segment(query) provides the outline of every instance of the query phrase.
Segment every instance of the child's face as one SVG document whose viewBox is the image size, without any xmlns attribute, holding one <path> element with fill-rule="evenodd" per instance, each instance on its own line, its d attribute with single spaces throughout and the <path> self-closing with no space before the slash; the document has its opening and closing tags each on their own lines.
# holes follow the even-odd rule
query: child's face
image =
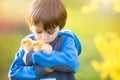
<svg viewBox="0 0 120 80">
<path fill-rule="evenodd" d="M 39 40 L 45 43 L 49 43 L 53 41 L 56 37 L 59 31 L 60 31 L 59 26 L 52 30 L 53 31 L 48 32 L 38 27 L 34 26 L 32 26 L 31 29 L 34 35 L 36 36 L 37 40 Z"/>
</svg>

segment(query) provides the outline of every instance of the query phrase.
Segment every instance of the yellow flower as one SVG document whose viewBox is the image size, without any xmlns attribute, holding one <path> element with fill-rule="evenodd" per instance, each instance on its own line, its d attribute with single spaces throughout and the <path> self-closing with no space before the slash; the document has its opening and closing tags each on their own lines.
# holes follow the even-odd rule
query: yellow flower
<svg viewBox="0 0 120 80">
<path fill-rule="evenodd" d="M 93 60 L 92 63 L 91 63 L 94 68 L 97 72 L 100 72 L 101 70 L 101 63 L 100 65 L 97 61 Z"/>
<path fill-rule="evenodd" d="M 93 60 L 92 63 L 93 68 L 98 72 L 101 72 L 101 78 L 104 80 L 109 76 L 112 80 L 120 80 L 120 38 L 117 34 L 113 33 L 107 33 L 105 36 L 101 35 L 96 37 L 94 43 L 95 41 L 95 44 L 97 48 L 100 52 L 101 56 L 103 59 L 104 60 L 100 63 L 96 62 L 98 61 Z"/>
<path fill-rule="evenodd" d="M 109 46 L 107 40 L 102 36 L 101 35 L 97 36 L 94 40 L 95 44 L 100 52 L 102 53 L 106 51 L 108 47 Z"/>
</svg>

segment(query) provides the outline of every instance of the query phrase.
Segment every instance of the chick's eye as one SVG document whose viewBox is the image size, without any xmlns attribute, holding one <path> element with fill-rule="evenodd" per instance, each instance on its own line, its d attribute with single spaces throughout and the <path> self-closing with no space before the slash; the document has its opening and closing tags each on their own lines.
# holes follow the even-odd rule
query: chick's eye
<svg viewBox="0 0 120 80">
<path fill-rule="evenodd" d="M 35 45 L 36 44 L 33 44 L 33 48 Z"/>
</svg>

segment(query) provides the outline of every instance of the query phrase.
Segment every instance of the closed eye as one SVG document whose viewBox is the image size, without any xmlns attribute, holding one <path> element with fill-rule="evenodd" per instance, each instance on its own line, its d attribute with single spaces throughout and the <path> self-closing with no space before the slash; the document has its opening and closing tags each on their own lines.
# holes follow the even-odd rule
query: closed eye
<svg viewBox="0 0 120 80">
<path fill-rule="evenodd" d="M 54 32 L 48 32 L 48 34 L 54 34 Z"/>
<path fill-rule="evenodd" d="M 38 34 L 41 34 L 43 32 L 41 31 L 37 31 Z"/>
</svg>

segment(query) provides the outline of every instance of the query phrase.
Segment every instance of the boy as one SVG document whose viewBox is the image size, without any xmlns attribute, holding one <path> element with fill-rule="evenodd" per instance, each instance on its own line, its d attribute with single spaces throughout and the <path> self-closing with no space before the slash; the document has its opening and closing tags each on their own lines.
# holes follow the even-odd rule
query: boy
<svg viewBox="0 0 120 80">
<path fill-rule="evenodd" d="M 75 80 L 74 73 L 78 71 L 79 65 L 78 59 L 78 55 L 80 55 L 81 51 L 81 45 L 78 39 L 75 34 L 70 31 L 60 31 L 64 26 L 66 22 L 67 14 L 66 10 L 61 0 L 33 0 L 29 7 L 27 11 L 27 20 L 31 30 L 34 33 L 26 37 L 29 38 L 31 38 L 33 40 L 39 40 L 45 43 L 49 43 L 53 47 L 53 51 L 52 52 L 48 54 L 41 51 L 40 50 L 35 52 L 33 51 L 26 53 L 25 52 L 22 46 L 21 47 L 19 51 L 17 53 L 14 61 L 12 65 L 11 66 L 9 73 L 9 78 L 12 80 Z M 27 59 L 22 59 L 25 58 Z"/>
</svg>

